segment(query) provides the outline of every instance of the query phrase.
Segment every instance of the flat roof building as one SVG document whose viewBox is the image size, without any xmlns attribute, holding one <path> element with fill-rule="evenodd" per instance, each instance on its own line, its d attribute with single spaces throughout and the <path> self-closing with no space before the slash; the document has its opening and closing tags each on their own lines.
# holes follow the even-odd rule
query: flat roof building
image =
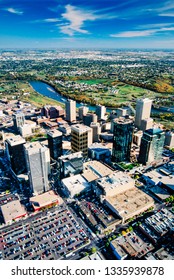
<svg viewBox="0 0 174 280">
<path fill-rule="evenodd" d="M 152 128 L 154 129 L 149 129 L 144 132 L 142 137 L 141 140 L 140 150 L 139 157 L 138 159 L 140 163 L 147 164 L 153 163 L 154 162 L 161 161 L 165 137 L 165 132 L 158 128 Z"/>
<path fill-rule="evenodd" d="M 15 201 L 8 202 L 8 203 L 1 206 L 1 210 L 4 220 L 5 224 L 10 223 L 14 220 L 17 220 L 21 218 L 21 217 L 25 217 L 27 214 L 26 210 L 25 209 L 21 204 L 19 200 L 13 200 Z"/>
<path fill-rule="evenodd" d="M 170 131 L 168 131 L 167 133 L 166 131 L 165 138 L 165 145 L 171 148 L 173 148 L 174 146 L 174 132 Z"/>
<path fill-rule="evenodd" d="M 110 245 L 117 259 L 121 260 L 126 258 L 127 256 L 131 257 L 135 257 L 140 258 L 148 253 L 154 249 L 154 246 L 150 243 L 148 243 L 145 241 L 138 235 L 134 232 L 130 232 L 129 234 L 126 234 L 123 236 L 118 237 L 110 243 Z"/>
<path fill-rule="evenodd" d="M 148 195 L 139 189 L 135 187 L 131 188 L 130 188 L 125 191 L 119 193 L 112 196 L 105 196 L 104 199 L 105 202 L 108 207 L 121 218 L 122 218 L 122 222 L 124 222 L 129 219 L 142 213 L 154 206 L 154 200 Z"/>
<path fill-rule="evenodd" d="M 79 260 L 105 260 L 104 256 L 99 252 L 96 252 L 92 254 L 84 257 L 81 259 Z"/>
<path fill-rule="evenodd" d="M 26 164 L 24 154 L 24 145 L 26 142 L 24 138 L 23 138 L 19 135 L 15 135 L 11 137 L 10 137 L 5 140 L 6 150 L 7 156 L 10 162 L 11 166 L 11 168 L 16 175 L 26 172 Z"/>
<path fill-rule="evenodd" d="M 71 125 L 71 144 L 72 150 L 73 152 L 77 152 L 81 151 L 83 152 L 83 156 L 86 157 L 88 156 L 88 146 L 92 144 L 92 129 L 89 127 L 81 124 Z"/>
<path fill-rule="evenodd" d="M 63 178 L 61 182 L 63 187 L 63 190 L 66 196 L 72 198 L 76 195 L 80 194 L 81 192 L 86 191 L 89 189 L 89 185 L 87 181 L 80 175 L 76 175 L 72 176 L 64 179 Z"/>
<path fill-rule="evenodd" d="M 76 101 L 68 99 L 65 104 L 66 108 L 66 120 L 70 122 L 76 121 Z"/>
<path fill-rule="evenodd" d="M 25 123 L 25 117 L 24 113 L 19 111 L 19 112 L 13 114 L 13 116 L 14 128 L 16 132 L 19 132 L 19 127 L 22 127 Z"/>
<path fill-rule="evenodd" d="M 66 155 L 59 157 L 60 168 L 61 176 L 62 177 L 66 177 L 72 175 L 76 175 L 83 172 L 83 157 L 82 152 L 78 152 L 74 153 L 71 154 L 67 155 Z"/>
<path fill-rule="evenodd" d="M 100 160 L 104 162 L 110 162 L 111 158 L 112 145 L 110 146 L 109 146 L 105 143 L 94 143 L 88 147 L 88 153 L 89 157 L 93 159 L 93 160 L 97 160 L 100 161 Z"/>
<path fill-rule="evenodd" d="M 169 190 L 174 191 L 174 173 L 169 171 L 166 173 L 164 168 L 160 168 L 150 171 L 147 172 L 143 174 L 143 178 L 148 182 L 152 184 L 152 185 L 156 185 L 161 184 L 165 185 Z"/>
<path fill-rule="evenodd" d="M 135 124 L 135 126 L 139 128 L 140 130 L 141 126 L 141 122 L 142 120 L 150 118 L 151 108 L 152 104 L 152 100 L 148 99 L 149 98 L 146 98 L 142 99 L 137 99 L 136 106 Z"/>
<path fill-rule="evenodd" d="M 100 189 L 102 195 L 107 196 L 111 196 L 119 194 L 130 189 L 134 187 L 135 184 L 133 179 L 128 175 L 122 171 L 116 172 L 111 171 L 110 174 L 104 177 L 99 179 L 96 181 L 97 187 L 98 188 Z"/>
<path fill-rule="evenodd" d="M 119 239 L 117 240 L 112 240 L 110 243 L 111 249 L 112 249 L 114 254 L 118 260 L 124 260 L 128 255 L 125 250 L 121 247 L 118 241 Z"/>
<path fill-rule="evenodd" d="M 55 192 L 51 190 L 51 191 L 46 192 L 40 195 L 35 196 L 30 198 L 30 202 L 32 205 L 35 211 L 41 210 L 42 208 L 55 205 L 59 205 L 63 204 L 63 201 L 61 197 L 55 194 Z"/>
<path fill-rule="evenodd" d="M 58 156 L 59 158 L 62 154 L 62 132 L 61 132 L 57 130 L 52 130 L 47 133 L 48 141 L 48 145 L 50 152 L 50 157 L 56 160 L 58 160 Z"/>
<path fill-rule="evenodd" d="M 113 173 L 113 170 L 109 168 L 109 167 L 102 163 L 98 161 L 94 160 L 94 161 L 85 162 L 82 176 L 89 182 L 93 181 L 99 178 L 101 178 L 105 176 L 109 175 Z"/>
<path fill-rule="evenodd" d="M 96 122 L 97 123 L 93 122 L 90 124 L 90 126 L 92 129 L 93 138 L 92 142 L 98 142 L 99 140 L 99 134 L 101 133 L 101 129 L 100 124 Z"/>
<path fill-rule="evenodd" d="M 98 104 L 100 105 L 96 105 L 96 115 L 98 116 L 98 120 L 104 120 L 105 118 L 106 111 L 106 107 L 105 106 Z"/>
<path fill-rule="evenodd" d="M 147 118 L 142 120 L 141 119 L 141 124 L 140 129 L 143 131 L 150 129 L 153 127 L 153 119 L 151 118 Z"/>
<path fill-rule="evenodd" d="M 28 173 L 29 175 L 30 186 L 33 193 L 39 194 L 48 190 L 49 186 L 48 185 L 48 176 L 50 172 L 50 155 L 49 150 L 46 146 L 42 146 L 40 142 L 33 142 L 31 143 L 26 143 L 24 146 L 26 160 Z"/>
<path fill-rule="evenodd" d="M 132 119 L 124 118 L 113 119 L 113 148 L 112 155 L 113 161 L 117 162 L 128 161 L 130 160 L 131 147 L 133 135 L 133 121 Z"/>
<path fill-rule="evenodd" d="M 83 116 L 87 114 L 89 109 L 88 107 L 84 106 L 81 107 L 80 106 L 78 110 L 79 114 L 79 119 L 83 120 Z"/>
</svg>

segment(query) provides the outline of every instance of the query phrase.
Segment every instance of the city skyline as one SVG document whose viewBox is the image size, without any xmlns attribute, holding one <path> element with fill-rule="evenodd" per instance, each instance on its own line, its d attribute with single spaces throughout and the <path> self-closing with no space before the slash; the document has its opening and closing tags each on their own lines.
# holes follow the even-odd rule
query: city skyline
<svg viewBox="0 0 174 280">
<path fill-rule="evenodd" d="M 173 37 L 174 31 L 174 24 L 173 20 L 174 14 L 174 2 L 169 0 L 165 1 L 160 0 L 156 3 L 152 3 L 149 0 L 140 2 L 136 0 L 122 1 L 102 0 L 100 1 L 96 0 L 91 2 L 84 0 L 81 1 L 77 0 L 43 0 L 32 1 L 26 0 L 0 0 L 0 27 L 1 25 L 0 38 L 1 41 L 0 48 L 167 48 L 172 49 L 174 45 L 174 41 Z"/>
</svg>

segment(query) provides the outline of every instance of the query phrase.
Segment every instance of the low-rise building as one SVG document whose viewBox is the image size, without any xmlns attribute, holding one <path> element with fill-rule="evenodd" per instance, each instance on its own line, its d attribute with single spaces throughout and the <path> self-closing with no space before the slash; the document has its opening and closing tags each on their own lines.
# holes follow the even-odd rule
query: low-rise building
<svg viewBox="0 0 174 280">
<path fill-rule="evenodd" d="M 174 260 L 174 254 L 171 252 L 169 252 L 164 248 L 163 247 L 161 248 L 157 251 L 154 253 L 154 256 L 159 260 Z"/>
<path fill-rule="evenodd" d="M 96 252 L 92 254 L 84 257 L 79 260 L 89 260 L 87 261 L 92 260 L 105 260 L 104 256 L 99 252 Z"/>
<path fill-rule="evenodd" d="M 94 159 L 100 161 L 100 160 L 106 162 L 110 162 L 111 156 L 112 148 L 108 147 L 108 145 L 104 143 L 94 143 L 88 147 L 88 156 L 94 160 Z"/>
<path fill-rule="evenodd" d="M 7 224 L 12 222 L 13 221 L 19 220 L 21 218 L 26 216 L 27 214 L 26 210 L 25 210 L 24 206 L 22 206 L 19 200 L 13 200 L 15 201 L 8 202 L 8 203 L 1 206 L 1 210 L 4 221 Z"/>
<path fill-rule="evenodd" d="M 59 205 L 63 204 L 63 201 L 61 197 L 55 194 L 55 192 L 51 190 L 51 191 L 46 192 L 40 195 L 35 196 L 30 198 L 30 202 L 32 205 L 34 209 L 34 211 L 38 211 L 44 208 L 48 208 L 53 206 L 55 205 Z"/>
<path fill-rule="evenodd" d="M 91 182 L 97 179 L 102 178 L 102 177 L 107 176 L 113 173 L 113 170 L 104 164 L 98 161 L 94 160 L 94 161 L 85 162 L 82 176 L 89 182 Z"/>
<path fill-rule="evenodd" d="M 111 241 L 110 245 L 113 252 L 113 253 L 118 260 L 124 260 L 128 255 L 123 248 L 119 245 L 118 240 L 114 240 L 112 241 Z"/>
<path fill-rule="evenodd" d="M 111 196 L 119 194 L 130 189 L 134 187 L 135 184 L 133 179 L 128 175 L 125 173 L 121 171 L 118 172 L 109 172 L 111 173 L 106 176 L 105 174 L 105 177 L 101 178 L 96 181 L 96 193 L 99 194 L 106 196 Z"/>
<path fill-rule="evenodd" d="M 84 191 L 88 191 L 90 188 L 90 187 L 87 181 L 80 175 L 77 175 L 73 176 L 66 178 L 61 181 L 63 189 L 64 192 L 66 196 L 70 198 L 74 198 L 75 196 L 80 194 L 80 193 Z"/>
<path fill-rule="evenodd" d="M 71 133 L 71 126 L 70 126 L 66 123 L 64 124 L 60 124 L 58 128 L 58 130 L 64 134 L 66 136 L 70 135 Z"/>
<path fill-rule="evenodd" d="M 83 157 L 82 152 L 78 152 L 74 153 L 71 154 L 67 155 L 66 155 L 59 157 L 60 169 L 62 179 L 63 178 L 71 175 L 75 175 L 79 174 L 83 172 Z"/>
<path fill-rule="evenodd" d="M 111 249 L 112 247 L 113 252 L 117 259 L 121 260 L 127 258 L 125 257 L 129 257 L 138 259 L 145 255 L 154 249 L 154 246 L 150 243 L 145 242 L 142 238 L 133 232 L 131 232 L 129 233 L 124 235 L 117 238 L 110 243 Z"/>
<path fill-rule="evenodd" d="M 144 180 L 149 184 L 154 185 L 158 185 L 162 186 L 163 185 L 170 191 L 174 191 L 174 173 L 170 167 L 171 166 L 172 168 L 172 163 L 169 163 L 171 164 L 164 167 L 157 168 L 150 171 L 145 172 L 143 175 Z"/>
<path fill-rule="evenodd" d="M 28 120 L 26 120 L 24 125 L 23 126 L 19 126 L 19 132 L 22 137 L 25 137 L 31 135 L 36 128 L 36 123 L 32 121 Z"/>
<path fill-rule="evenodd" d="M 104 201 L 109 208 L 121 218 L 123 223 L 129 219 L 133 217 L 137 216 L 154 206 L 154 200 L 148 195 L 139 189 L 135 187 L 131 188 L 130 188 L 125 191 L 118 193 L 115 195 L 110 196 L 106 196 L 104 197 Z"/>
</svg>

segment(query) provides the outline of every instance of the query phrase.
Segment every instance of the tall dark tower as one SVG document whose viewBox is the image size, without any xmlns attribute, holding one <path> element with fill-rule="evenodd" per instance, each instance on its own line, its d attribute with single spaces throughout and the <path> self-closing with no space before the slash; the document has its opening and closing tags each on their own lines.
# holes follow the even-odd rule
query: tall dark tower
<svg viewBox="0 0 174 280">
<path fill-rule="evenodd" d="M 51 131 L 47 133 L 48 139 L 48 145 L 50 152 L 50 157 L 56 160 L 62 155 L 62 133 L 60 131 L 56 130 L 52 131 Z"/>
<path fill-rule="evenodd" d="M 113 140 L 113 145 L 112 156 L 112 160 L 116 162 L 129 161 L 130 159 L 131 146 L 133 133 L 133 122 L 131 119 L 121 118 L 122 117 L 119 118 L 114 120 L 113 123 L 113 135 L 114 133 Z"/>
<path fill-rule="evenodd" d="M 165 138 L 165 132 L 158 128 L 152 128 L 154 129 L 149 129 L 144 132 L 141 141 L 139 157 L 139 162 L 145 164 L 149 164 L 156 161 L 160 161 L 162 159 L 162 155 Z"/>
<path fill-rule="evenodd" d="M 6 146 L 6 150 L 7 156 L 10 162 L 11 166 L 11 168 L 16 175 L 22 174 L 22 173 L 26 172 L 26 165 L 24 153 L 24 149 L 25 139 L 18 135 L 10 138 L 7 138 L 5 142 Z"/>
</svg>

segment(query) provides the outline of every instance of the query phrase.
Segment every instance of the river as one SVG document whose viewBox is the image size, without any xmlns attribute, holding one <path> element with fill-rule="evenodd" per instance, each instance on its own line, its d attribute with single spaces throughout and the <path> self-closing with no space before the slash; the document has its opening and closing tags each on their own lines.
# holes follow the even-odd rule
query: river
<svg viewBox="0 0 174 280">
<path fill-rule="evenodd" d="M 31 81 L 29 82 L 33 89 L 37 92 L 43 95 L 53 99 L 63 104 L 66 102 L 67 98 L 63 96 L 57 91 L 54 88 L 47 84 L 43 82 L 39 81 Z M 97 106 L 87 105 L 90 111 L 95 111 L 96 107 Z M 78 108 L 84 105 L 83 103 L 80 103 L 76 101 L 76 107 Z M 107 112 L 113 111 L 111 109 L 107 109 Z"/>
<path fill-rule="evenodd" d="M 66 102 L 67 98 L 63 96 L 51 86 L 43 82 L 39 81 L 31 81 L 29 82 L 33 89 L 37 92 L 43 95 L 53 99 L 63 104 Z M 151 112 L 153 113 L 168 112 L 174 112 L 174 108 L 169 108 L 165 107 L 164 109 L 156 109 L 152 108 Z M 94 111 L 96 110 L 96 106 L 94 106 L 87 104 L 89 111 Z M 84 105 L 85 104 L 76 101 L 76 107 L 78 108 Z M 112 111 L 114 109 L 107 108 L 107 111 L 108 113 Z"/>
</svg>

